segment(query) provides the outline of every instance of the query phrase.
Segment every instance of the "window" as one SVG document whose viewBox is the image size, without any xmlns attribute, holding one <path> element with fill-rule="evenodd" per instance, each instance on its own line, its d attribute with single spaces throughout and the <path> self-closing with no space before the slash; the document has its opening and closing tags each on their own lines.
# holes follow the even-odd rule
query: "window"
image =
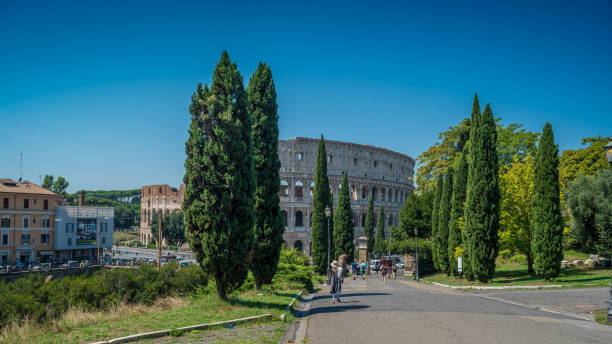
<svg viewBox="0 0 612 344">
<path fill-rule="evenodd" d="M 44 200 L 43 207 L 44 210 L 48 210 L 48 200 Z"/>
<path fill-rule="evenodd" d="M 21 244 L 29 244 L 30 242 L 30 234 L 21 234 Z"/>
<path fill-rule="evenodd" d="M 303 225 L 303 216 L 302 212 L 298 210 L 295 214 L 295 227 L 302 227 Z"/>
<path fill-rule="evenodd" d="M 72 238 L 67 238 L 67 246 L 72 246 Z"/>
<path fill-rule="evenodd" d="M 10 217 L 8 216 L 3 216 L 1 222 L 1 227 L 4 228 L 9 228 L 10 226 Z"/>
<path fill-rule="evenodd" d="M 48 244 L 49 242 L 49 236 L 51 235 L 47 234 L 41 234 L 40 243 L 43 244 Z"/>
<path fill-rule="evenodd" d="M 357 166 L 358 159 L 356 158 L 352 159 L 354 160 L 354 166 Z"/>
<path fill-rule="evenodd" d="M 32 221 L 33 224 L 36 224 L 36 218 L 33 218 Z"/>
<path fill-rule="evenodd" d="M 23 219 L 23 223 L 22 227 L 25 228 L 29 228 L 29 218 L 28 216 L 24 216 Z"/>
<path fill-rule="evenodd" d="M 102 245 L 105 245 L 106 243 L 106 237 L 102 237 Z"/>
<path fill-rule="evenodd" d="M 162 191 L 162 187 L 159 187 L 159 192 L 161 195 Z"/>
<path fill-rule="evenodd" d="M 9 207 L 9 198 L 3 198 L 3 207 L 4 209 L 8 209 Z"/>
<path fill-rule="evenodd" d="M 37 199 L 34 199 L 34 205 L 37 205 Z"/>
<path fill-rule="evenodd" d="M 29 199 L 24 199 L 24 208 L 27 209 L 29 208 Z"/>
<path fill-rule="evenodd" d="M 327 159 L 328 161 L 328 163 L 332 163 L 333 158 L 332 155 L 328 155 Z"/>
<path fill-rule="evenodd" d="M 288 224 L 288 215 L 286 211 L 284 210 L 282 210 L 281 213 L 284 226 L 287 226 Z"/>
<path fill-rule="evenodd" d="M 374 168 L 377 168 L 377 161 L 374 161 Z"/>
<path fill-rule="evenodd" d="M 102 223 L 101 226 L 101 232 L 107 232 L 108 230 L 108 223 Z"/>
<path fill-rule="evenodd" d="M 74 224 L 72 223 L 66 223 L 66 233 L 72 233 L 74 230 Z"/>
<path fill-rule="evenodd" d="M 50 221 L 48 217 L 44 216 L 42 219 L 42 227 L 45 228 L 49 228 L 50 226 Z"/>
<path fill-rule="evenodd" d="M 302 160 L 303 156 L 303 154 L 301 153 L 297 153 L 297 160 L 300 161 Z"/>
<path fill-rule="evenodd" d="M 3 234 L 2 237 L 2 245 L 6 245 L 5 246 L 9 244 L 9 235 L 7 234 Z"/>
</svg>

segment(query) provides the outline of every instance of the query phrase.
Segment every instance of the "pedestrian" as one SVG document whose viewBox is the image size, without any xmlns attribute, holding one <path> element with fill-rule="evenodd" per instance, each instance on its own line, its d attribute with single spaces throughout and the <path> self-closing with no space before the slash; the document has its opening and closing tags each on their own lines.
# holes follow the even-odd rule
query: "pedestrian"
<svg viewBox="0 0 612 344">
<path fill-rule="evenodd" d="M 398 266 L 394 265 L 392 267 L 393 278 L 396 279 L 397 275 L 397 267 Z"/>
<path fill-rule="evenodd" d="M 365 280 L 367 270 L 367 266 L 365 262 L 362 259 L 360 266 L 361 271 L 362 279 Z"/>
<path fill-rule="evenodd" d="M 342 286 L 343 272 L 343 268 L 338 265 L 337 261 L 334 260 L 331 264 L 330 288 L 330 293 L 332 296 L 332 303 L 340 302 L 340 295 Z"/>
<path fill-rule="evenodd" d="M 355 281 L 357 274 L 358 276 L 359 270 L 358 264 L 356 260 L 355 259 L 351 265 L 351 268 L 353 277 L 353 281 L 354 279 Z"/>
<path fill-rule="evenodd" d="M 382 260 L 381 267 L 382 284 L 386 284 L 386 278 L 388 271 L 388 267 L 387 262 L 386 260 Z"/>
</svg>

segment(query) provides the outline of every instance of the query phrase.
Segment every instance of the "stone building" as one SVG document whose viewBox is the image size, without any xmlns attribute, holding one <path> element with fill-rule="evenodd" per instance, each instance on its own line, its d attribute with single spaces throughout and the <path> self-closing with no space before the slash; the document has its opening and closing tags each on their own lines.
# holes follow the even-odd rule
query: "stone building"
<svg viewBox="0 0 612 344">
<path fill-rule="evenodd" d="M 399 224 L 399 212 L 404 202 L 414 189 L 412 178 L 414 174 L 414 160 L 407 155 L 383 148 L 366 145 L 326 140 L 326 147 L 329 179 L 334 201 L 336 203 L 344 172 L 348 173 L 349 190 L 354 217 L 355 231 L 355 238 L 363 235 L 366 213 L 370 196 L 374 196 L 375 212 L 377 217 L 379 205 L 385 205 L 385 226 L 395 226 Z M 297 248 L 310 255 L 311 235 L 312 194 L 314 186 L 314 173 L 319 139 L 297 137 L 290 140 L 279 140 L 279 157 L 281 162 L 280 179 L 280 206 L 285 226 L 284 241 L 290 248 Z M 151 185 L 142 187 L 142 204 L 141 241 L 148 242 L 150 238 L 150 223 L 153 212 L 161 209 L 166 213 L 180 209 L 184 191 L 183 184 L 178 192 L 167 185 Z M 388 228 L 384 229 L 388 237 Z"/>
<path fill-rule="evenodd" d="M 159 213 L 161 210 L 164 214 L 168 214 L 172 212 L 180 212 L 183 198 L 185 185 L 181 184 L 178 190 L 165 184 L 161 184 L 159 185 L 153 185 L 143 186 L 141 189 L 141 217 L 140 238 L 141 242 L 148 243 L 151 241 L 151 223 L 153 218 L 153 214 Z"/>
</svg>

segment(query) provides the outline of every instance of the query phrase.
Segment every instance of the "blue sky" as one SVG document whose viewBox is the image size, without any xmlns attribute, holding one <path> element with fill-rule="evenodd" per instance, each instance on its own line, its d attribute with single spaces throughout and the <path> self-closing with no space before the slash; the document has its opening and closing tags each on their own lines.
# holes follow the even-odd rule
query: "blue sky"
<svg viewBox="0 0 612 344">
<path fill-rule="evenodd" d="M 336 2 L 235 2 L 77 1 L 1 1 L 0 6 L 0 121 L 2 127 L 0 157 L 0 177 L 19 177 L 19 152 L 24 152 L 23 176 L 35 182 L 44 174 L 63 175 L 71 182 L 70 191 L 81 189 L 128 189 L 156 183 L 178 185 L 182 179 L 190 97 L 199 81 L 210 83 L 214 67 L 224 48 L 237 63 L 246 83 L 261 60 L 271 65 L 278 93 L 280 138 L 286 139 L 298 136 L 318 137 L 322 132 L 326 138 L 382 146 L 416 157 L 436 141 L 438 133 L 469 115 L 474 92 L 478 92 L 481 104 L 490 103 L 495 115 L 505 123 L 518 122 L 537 132 L 550 120 L 561 150 L 579 148 L 581 137 L 612 135 L 610 104 L 612 97 L 611 5 L 610 1 L 563 2 L 474 2 L 422 4 L 418 2 L 364 1 Z"/>
</svg>

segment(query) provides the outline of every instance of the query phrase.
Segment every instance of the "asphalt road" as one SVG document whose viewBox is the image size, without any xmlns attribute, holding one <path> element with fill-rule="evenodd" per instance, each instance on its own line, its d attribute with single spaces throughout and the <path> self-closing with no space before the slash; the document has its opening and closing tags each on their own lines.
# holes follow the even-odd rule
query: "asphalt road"
<svg viewBox="0 0 612 344">
<path fill-rule="evenodd" d="M 138 248 L 122 247 L 113 246 L 112 252 L 114 253 L 114 258 L 136 258 L 157 259 L 158 253 L 157 249 Z M 177 252 L 172 250 L 162 250 L 162 257 L 168 254 L 173 255 L 178 255 L 183 257 L 187 259 L 193 259 L 193 253 L 189 252 L 181 251 Z"/>
<path fill-rule="evenodd" d="M 497 344 L 514 343 L 553 343 L 557 344 L 596 343 L 612 344 L 612 327 L 570 317 L 528 308 L 482 297 L 476 294 L 427 285 L 410 281 L 393 280 L 385 285 L 380 284 L 380 279 L 372 277 L 365 280 L 344 280 L 342 303 L 331 304 L 327 286 L 313 297 L 310 306 L 310 315 L 305 335 L 311 343 L 420 343 L 493 343 Z"/>
</svg>

